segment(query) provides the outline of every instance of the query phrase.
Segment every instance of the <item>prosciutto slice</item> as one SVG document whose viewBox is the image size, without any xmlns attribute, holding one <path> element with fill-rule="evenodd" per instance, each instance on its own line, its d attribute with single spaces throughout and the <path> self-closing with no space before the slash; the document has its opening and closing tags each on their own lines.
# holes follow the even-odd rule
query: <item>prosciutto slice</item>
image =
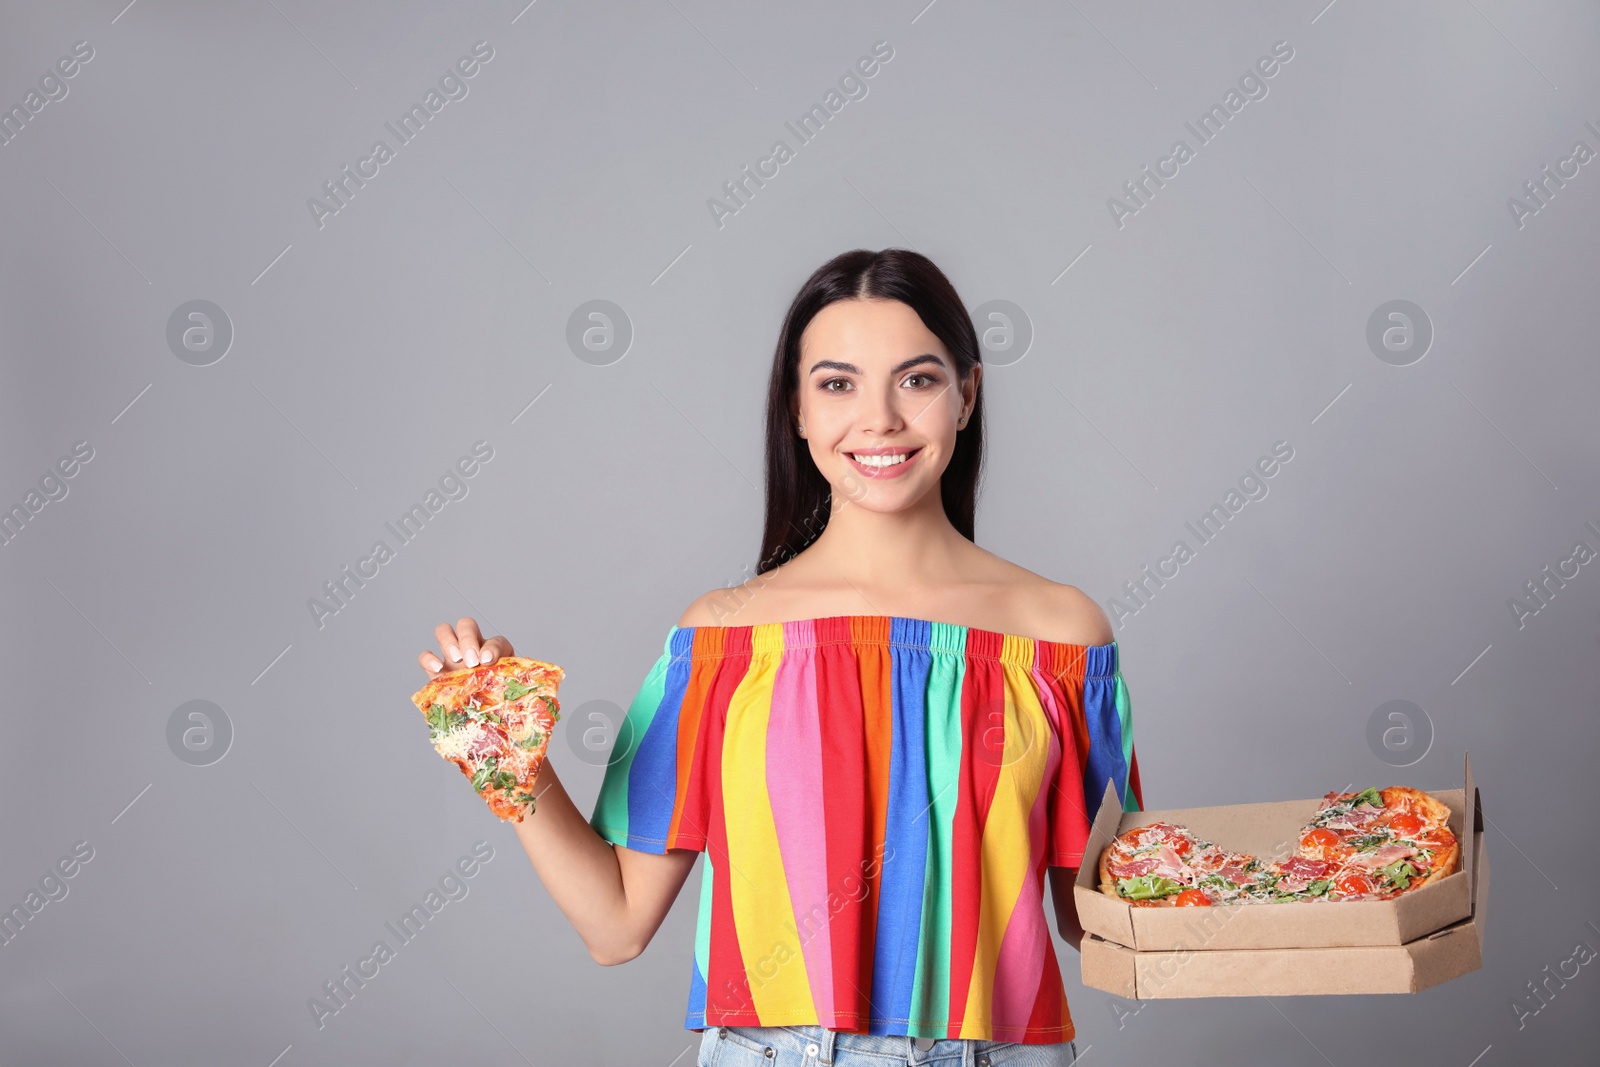
<svg viewBox="0 0 1600 1067">
<path fill-rule="evenodd" d="M 1368 871 L 1372 871 L 1389 865 L 1401 859 L 1416 855 L 1418 850 L 1410 846 L 1390 844 L 1382 846 L 1374 851 L 1357 853 L 1349 858 L 1348 864 Z"/>
<path fill-rule="evenodd" d="M 1277 887 L 1286 892 L 1297 892 L 1306 888 L 1312 881 L 1324 877 L 1330 869 L 1330 864 L 1317 860 L 1296 856 L 1283 861 L 1278 868 L 1284 873 Z"/>
<path fill-rule="evenodd" d="M 1255 874 L 1245 871 L 1243 867 L 1238 865 L 1226 865 L 1219 871 L 1220 875 L 1236 886 L 1241 886 L 1252 884 L 1256 879 Z"/>
<path fill-rule="evenodd" d="M 1145 857 L 1121 862 L 1113 862 L 1108 865 L 1108 869 L 1114 877 L 1123 878 L 1131 878 L 1154 873 L 1159 862 L 1153 857 Z"/>
<path fill-rule="evenodd" d="M 1383 809 L 1360 805 L 1341 815 L 1330 818 L 1322 823 L 1325 828 L 1361 831 L 1370 828 L 1384 813 Z"/>
</svg>

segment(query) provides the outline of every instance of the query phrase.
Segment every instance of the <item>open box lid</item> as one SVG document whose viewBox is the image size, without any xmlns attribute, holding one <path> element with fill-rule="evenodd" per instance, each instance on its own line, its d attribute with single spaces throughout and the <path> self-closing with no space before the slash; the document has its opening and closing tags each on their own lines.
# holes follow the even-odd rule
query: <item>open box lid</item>
<svg viewBox="0 0 1600 1067">
<path fill-rule="evenodd" d="M 1105 846 L 1121 831 L 1156 821 L 1179 823 L 1224 848 L 1253 854 L 1269 861 L 1293 853 L 1298 832 L 1321 805 L 1321 797 L 1303 800 L 1124 813 L 1114 787 L 1109 782 L 1091 830 L 1073 891 L 1082 929 L 1129 948 L 1146 950 L 1398 945 L 1441 929 L 1472 914 L 1475 832 L 1482 827 L 1481 804 L 1466 755 L 1462 789 L 1427 791 L 1450 808 L 1449 826 L 1462 849 L 1455 872 L 1436 882 L 1390 900 L 1218 905 L 1207 908 L 1138 907 L 1099 891 L 1098 859 Z"/>
</svg>

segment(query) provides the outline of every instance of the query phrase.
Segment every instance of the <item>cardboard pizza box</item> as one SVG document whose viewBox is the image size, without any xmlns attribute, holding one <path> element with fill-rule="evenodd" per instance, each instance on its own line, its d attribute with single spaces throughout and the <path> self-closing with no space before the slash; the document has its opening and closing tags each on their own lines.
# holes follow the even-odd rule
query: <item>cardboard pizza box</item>
<svg viewBox="0 0 1600 1067">
<path fill-rule="evenodd" d="M 1300 901 L 1188 907 L 1138 907 L 1098 890 L 1098 859 L 1107 843 L 1126 829 L 1160 820 L 1179 824 L 1224 848 L 1251 853 L 1268 862 L 1292 854 L 1298 846 L 1298 832 L 1318 809 L 1322 797 L 1293 801 L 1124 813 L 1110 783 L 1095 819 L 1073 890 L 1080 922 L 1086 933 L 1131 950 L 1193 953 L 1248 949 L 1352 948 L 1366 946 L 1402 947 L 1468 918 L 1473 912 L 1477 854 L 1481 847 L 1481 810 L 1468 756 L 1464 761 L 1463 788 L 1428 792 L 1450 808 L 1449 826 L 1461 844 L 1461 856 L 1455 873 L 1389 901 Z"/>
<path fill-rule="evenodd" d="M 1127 998 L 1140 1000 L 1224 996 L 1288 996 L 1418 992 L 1480 968 L 1489 873 L 1481 825 L 1474 833 L 1472 911 L 1466 918 L 1401 945 L 1251 949 L 1133 950 L 1086 932 L 1081 945 L 1083 984 Z M 1295 906 L 1288 903 L 1252 905 L 1263 908 Z M 1326 906 L 1336 909 L 1346 904 L 1333 903 Z M 1204 912 L 1205 908 L 1173 910 Z M 1352 907 L 1366 902 L 1345 902 Z"/>
</svg>

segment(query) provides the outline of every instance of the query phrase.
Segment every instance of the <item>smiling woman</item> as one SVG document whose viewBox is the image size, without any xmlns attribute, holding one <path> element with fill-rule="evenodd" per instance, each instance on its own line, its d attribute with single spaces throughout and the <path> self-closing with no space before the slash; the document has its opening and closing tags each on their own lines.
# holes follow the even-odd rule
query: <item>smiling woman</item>
<svg viewBox="0 0 1600 1067">
<path fill-rule="evenodd" d="M 791 305 L 775 353 L 767 405 L 767 514 L 757 578 L 738 591 L 713 590 L 687 608 L 629 709 L 590 825 L 620 848 L 652 853 L 707 852 L 686 1027 L 706 1031 L 701 1053 L 727 1063 L 722 1046 L 761 1053 L 787 1047 L 849 1064 L 888 1054 L 965 1055 L 1004 1064 L 1007 1046 L 1045 1046 L 1051 1063 L 1071 1062 L 1074 1029 L 1042 900 L 1047 867 L 1061 937 L 1078 943 L 1070 880 L 1107 781 L 1131 811 L 1141 805 L 1127 694 L 1108 620 L 1087 596 L 986 552 L 974 543 L 976 488 L 982 461 L 982 363 L 974 327 L 952 285 L 925 256 L 895 250 L 847 252 L 815 272 Z"/>
<path fill-rule="evenodd" d="M 546 758 L 538 777 L 540 804 L 514 829 L 549 892 L 601 964 L 627 963 L 646 949 L 703 851 L 700 905 L 688 977 L 687 1029 L 703 1031 L 699 1063 L 830 1062 L 838 1066 L 946 1059 L 982 1065 L 1074 1063 L 1074 1029 L 1043 898 L 1048 869 L 1055 931 L 1075 949 L 1082 937 L 1070 886 L 1107 784 L 1126 811 L 1143 806 L 1128 695 L 1109 621 L 1091 597 L 992 554 L 974 543 L 983 428 L 980 348 L 970 316 L 944 273 L 918 252 L 847 251 L 813 272 L 789 307 L 774 355 L 766 413 L 766 517 L 755 576 L 739 588 L 710 590 L 685 609 L 627 709 L 592 814 L 584 820 Z M 505 637 L 483 638 L 471 618 L 435 630 L 442 649 L 418 657 L 429 673 L 515 654 Z"/>
</svg>

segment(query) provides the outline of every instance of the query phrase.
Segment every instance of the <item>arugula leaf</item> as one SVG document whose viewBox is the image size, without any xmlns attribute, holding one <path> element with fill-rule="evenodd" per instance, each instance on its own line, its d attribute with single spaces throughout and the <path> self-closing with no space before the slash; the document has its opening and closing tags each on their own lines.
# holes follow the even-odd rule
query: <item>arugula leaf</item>
<svg viewBox="0 0 1600 1067">
<path fill-rule="evenodd" d="M 1331 880 L 1323 879 L 1319 879 L 1311 882 L 1306 888 L 1305 893 L 1312 896 L 1320 896 L 1326 893 L 1331 885 Z"/>
<path fill-rule="evenodd" d="M 533 687 L 516 679 L 509 679 L 505 684 L 503 696 L 507 700 L 516 700 L 532 691 Z"/>
<path fill-rule="evenodd" d="M 443 705 L 433 704 L 427 713 L 427 720 L 430 726 L 430 731 L 432 735 L 432 739 L 436 740 L 438 735 L 447 732 L 450 728 L 450 712 Z"/>
<path fill-rule="evenodd" d="M 1182 891 L 1183 886 L 1163 876 L 1150 874 L 1128 878 L 1119 878 L 1118 883 L 1121 894 L 1130 899 L 1140 900 L 1164 897 Z"/>
<path fill-rule="evenodd" d="M 517 746 L 529 751 L 533 751 L 537 749 L 543 738 L 542 732 L 536 730 L 527 737 L 517 742 Z"/>
<path fill-rule="evenodd" d="M 1389 838 L 1387 834 L 1379 833 L 1374 833 L 1351 839 L 1350 844 L 1357 852 L 1382 845 L 1388 842 Z"/>
<path fill-rule="evenodd" d="M 1381 794 L 1376 788 L 1369 787 L 1349 801 L 1352 808 L 1364 803 L 1381 809 L 1384 805 Z"/>
<path fill-rule="evenodd" d="M 1408 888 L 1410 878 L 1417 876 L 1419 872 L 1406 860 L 1399 860 L 1381 869 L 1381 873 L 1403 890 Z"/>
<path fill-rule="evenodd" d="M 476 791 L 482 792 L 488 786 L 491 776 L 496 775 L 498 771 L 498 758 L 494 756 L 489 756 L 472 777 L 472 783 Z"/>
</svg>

